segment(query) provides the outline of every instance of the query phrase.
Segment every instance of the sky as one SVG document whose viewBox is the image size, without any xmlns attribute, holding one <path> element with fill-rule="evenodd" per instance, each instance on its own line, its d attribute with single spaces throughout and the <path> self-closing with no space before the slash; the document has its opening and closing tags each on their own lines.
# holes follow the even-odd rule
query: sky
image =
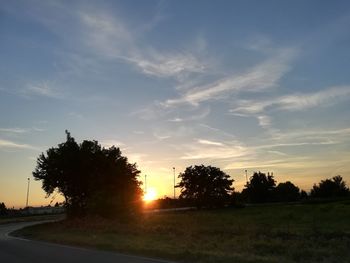
<svg viewBox="0 0 350 263">
<path fill-rule="evenodd" d="M 201 164 L 219 167 L 235 180 L 233 185 L 239 192 L 245 184 L 245 169 L 250 177 L 254 171 L 272 172 L 278 182 L 291 181 L 308 192 L 313 184 L 339 174 L 350 184 L 350 1 L 280 1 L 228 1 L 65 1 L 4 1 L 0 2 L 0 201 L 11 207 L 23 207 L 26 201 L 27 179 L 31 177 L 29 199 L 29 205 L 46 205 L 61 199 L 57 196 L 46 198 L 40 182 L 33 179 L 32 174 L 39 154 L 65 140 L 65 129 L 78 141 L 96 139 L 105 147 L 117 145 L 130 162 L 136 162 L 141 172 L 141 181 L 147 173 L 147 185 L 155 189 L 158 197 L 173 196 L 173 166 L 177 175 L 188 166 Z"/>
</svg>

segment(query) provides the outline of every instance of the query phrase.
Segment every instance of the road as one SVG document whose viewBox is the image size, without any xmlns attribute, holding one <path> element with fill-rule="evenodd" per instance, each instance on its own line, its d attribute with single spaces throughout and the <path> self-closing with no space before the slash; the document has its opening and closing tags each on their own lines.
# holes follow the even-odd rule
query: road
<svg viewBox="0 0 350 263">
<path fill-rule="evenodd" d="M 30 225 L 36 224 L 39 222 L 29 222 L 23 223 L 16 223 L 12 224 L 0 225 L 0 263 L 29 263 L 33 262 L 38 263 L 82 263 L 80 262 L 87 263 L 136 263 L 171 263 L 168 261 L 160 260 L 116 253 L 95 250 L 76 247 L 67 246 L 44 242 L 22 239 L 9 236 L 9 233 L 13 231 Z"/>
</svg>

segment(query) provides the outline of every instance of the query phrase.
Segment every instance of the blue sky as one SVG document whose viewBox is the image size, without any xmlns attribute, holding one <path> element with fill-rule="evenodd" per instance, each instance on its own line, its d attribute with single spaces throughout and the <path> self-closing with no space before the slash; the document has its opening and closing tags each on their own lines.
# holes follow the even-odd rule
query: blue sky
<svg viewBox="0 0 350 263">
<path fill-rule="evenodd" d="M 68 129 L 77 140 L 96 139 L 105 146 L 116 145 L 148 176 L 148 185 L 156 188 L 159 196 L 172 194 L 172 166 L 179 172 L 189 165 L 202 164 L 218 166 L 234 178 L 236 190 L 240 190 L 245 182 L 244 170 L 273 172 L 278 181 L 290 180 L 308 191 L 314 182 L 340 174 L 350 183 L 350 73 L 350 3 L 345 1 L 38 1 L 1 1 L 0 8 L 0 199 L 10 206 L 25 205 L 26 178 L 30 177 L 39 154 L 65 140 L 64 130 Z M 40 182 L 31 182 L 31 204 L 48 204 L 51 199 L 45 199 Z"/>
</svg>

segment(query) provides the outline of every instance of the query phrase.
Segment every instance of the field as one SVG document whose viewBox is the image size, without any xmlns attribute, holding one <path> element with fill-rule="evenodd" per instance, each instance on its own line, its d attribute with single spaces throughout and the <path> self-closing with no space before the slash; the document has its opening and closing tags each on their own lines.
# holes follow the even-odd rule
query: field
<svg viewBox="0 0 350 263">
<path fill-rule="evenodd" d="M 136 221 L 125 223 L 103 220 L 87 220 L 65 221 L 30 227 L 19 231 L 15 235 L 67 244 L 77 245 L 140 255 L 162 258 L 184 262 L 350 262 L 350 201 L 337 202 L 320 204 L 268 205 L 232 209 L 192 211 L 172 213 L 145 214 Z"/>
<path fill-rule="evenodd" d="M 6 216 L 0 217 L 0 225 L 3 224 L 15 223 L 24 222 L 42 221 L 49 220 L 61 220 L 65 218 L 66 217 L 62 214 L 55 214 L 53 215 L 36 215 L 16 216 Z"/>
</svg>

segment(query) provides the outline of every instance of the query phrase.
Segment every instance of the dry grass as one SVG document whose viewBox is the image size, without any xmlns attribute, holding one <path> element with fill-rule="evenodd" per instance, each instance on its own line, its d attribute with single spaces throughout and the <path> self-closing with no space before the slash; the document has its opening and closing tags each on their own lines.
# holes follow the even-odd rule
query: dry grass
<svg viewBox="0 0 350 263">
<path fill-rule="evenodd" d="M 344 201 L 335 203 L 318 204 L 259 206 L 240 209 L 234 209 L 155 214 L 147 214 L 132 222 L 123 223 L 98 219 L 67 221 L 36 226 L 21 230 L 18 234 L 37 239 L 42 239 L 61 243 L 78 245 L 135 254 L 169 259 L 187 262 L 350 262 L 350 201 Z"/>
</svg>

